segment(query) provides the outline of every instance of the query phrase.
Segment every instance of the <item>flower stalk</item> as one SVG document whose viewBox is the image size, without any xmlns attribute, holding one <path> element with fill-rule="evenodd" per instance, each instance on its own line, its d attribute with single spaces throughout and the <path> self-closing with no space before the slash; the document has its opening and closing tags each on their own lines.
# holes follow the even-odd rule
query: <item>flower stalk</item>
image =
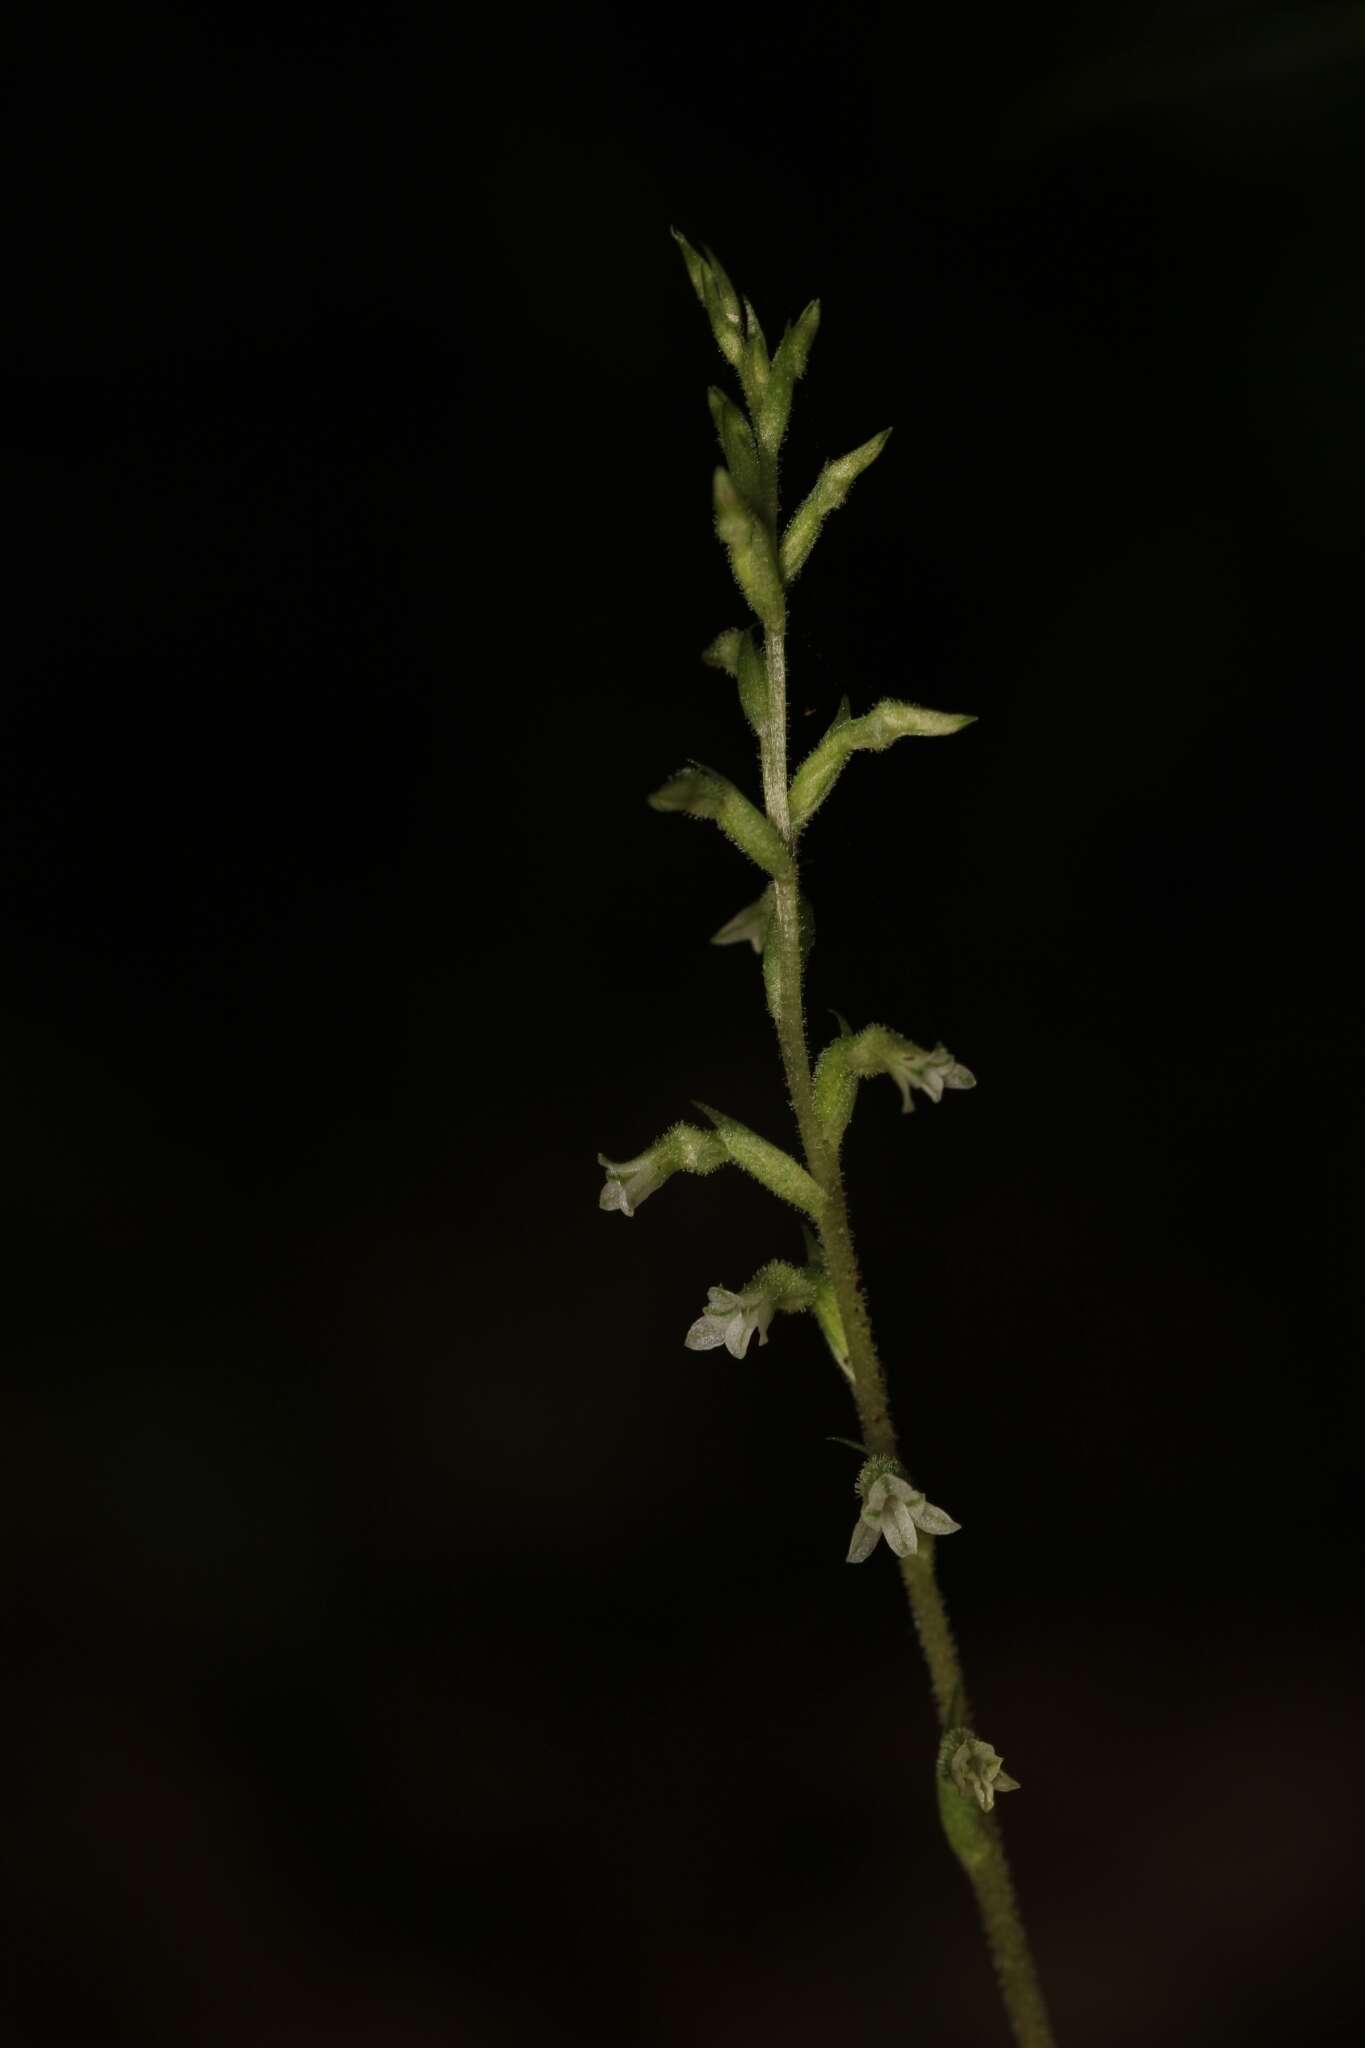
<svg viewBox="0 0 1365 2048">
<path fill-rule="evenodd" d="M 714 526 L 755 622 L 713 639 L 702 659 L 736 679 L 742 712 L 759 740 L 762 810 L 724 778 L 694 763 L 650 799 L 657 808 L 711 819 L 766 873 L 765 892 L 713 935 L 716 945 L 750 944 L 762 957 L 763 981 L 804 1159 L 798 1160 L 720 1112 L 701 1105 L 712 1131 L 680 1124 L 634 1161 L 601 1161 L 609 1176 L 600 1204 L 628 1215 L 674 1171 L 706 1174 L 722 1163 L 736 1164 L 804 1216 L 808 1263 L 799 1268 L 772 1260 L 739 1292 L 715 1285 L 684 1340 L 692 1351 L 724 1349 L 739 1361 L 766 1344 L 775 1313 L 811 1310 L 853 1395 L 860 1425 L 859 1513 L 848 1555 L 854 1563 L 868 1559 L 883 1539 L 895 1556 L 926 1662 L 941 1735 L 936 1767 L 939 1808 L 946 1836 L 974 1889 L 1005 2005 L 1019 2048 L 1055 2047 L 1001 1841 L 995 1795 L 1018 1789 L 992 1746 L 974 1734 L 963 1668 L 937 1581 L 934 1548 L 960 1526 L 913 1484 L 903 1460 L 857 1262 L 840 1161 L 841 1143 L 862 1079 L 889 1075 L 910 1112 L 914 1090 L 938 1104 L 946 1091 L 974 1088 L 976 1078 L 940 1044 L 929 1051 L 881 1025 L 842 1029 L 813 1072 L 807 1045 L 803 976 L 815 925 L 800 891 L 800 837 L 856 752 L 884 752 L 899 740 L 943 737 L 970 725 L 972 718 L 885 698 L 859 718 L 843 702 L 830 729 L 793 776 L 789 764 L 786 624 L 790 586 L 804 568 L 826 519 L 887 445 L 886 429 L 825 468 L 784 532 L 779 518 L 778 451 L 819 324 L 819 303 L 812 301 L 771 357 L 756 315 L 713 256 L 675 236 L 718 346 L 741 385 L 749 415 L 715 388 L 709 401 L 725 464 L 713 478 Z"/>
</svg>

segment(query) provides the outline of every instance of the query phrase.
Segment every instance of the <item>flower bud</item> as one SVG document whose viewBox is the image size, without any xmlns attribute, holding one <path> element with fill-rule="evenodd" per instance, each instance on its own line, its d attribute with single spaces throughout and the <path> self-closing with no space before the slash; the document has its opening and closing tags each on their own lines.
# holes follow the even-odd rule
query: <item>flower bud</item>
<svg viewBox="0 0 1365 2048">
<path fill-rule="evenodd" d="M 785 600 L 782 574 L 772 536 L 759 512 L 737 487 L 734 479 L 724 467 L 714 472 L 713 487 L 716 532 L 728 551 L 734 578 L 758 618 L 768 630 L 780 634 L 785 628 Z"/>
<path fill-rule="evenodd" d="M 677 812 L 713 820 L 733 842 L 771 876 L 786 877 L 791 872 L 791 856 L 776 826 L 725 777 L 694 763 L 649 797 L 650 807 L 662 812 Z"/>
<path fill-rule="evenodd" d="M 882 452 L 891 432 L 890 428 L 883 430 L 856 449 L 824 466 L 813 488 L 791 519 L 782 538 L 780 553 L 781 572 L 784 582 L 789 583 L 795 579 L 813 547 L 826 517 L 844 503 L 853 482 Z"/>
</svg>

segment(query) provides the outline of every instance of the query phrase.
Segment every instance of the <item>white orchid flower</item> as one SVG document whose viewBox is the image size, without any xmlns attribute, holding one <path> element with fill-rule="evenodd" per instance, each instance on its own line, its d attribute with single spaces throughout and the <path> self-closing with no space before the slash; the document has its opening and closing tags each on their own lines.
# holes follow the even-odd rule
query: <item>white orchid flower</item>
<svg viewBox="0 0 1365 2048">
<path fill-rule="evenodd" d="M 628 1162 L 616 1163 L 599 1154 L 598 1161 L 606 1170 L 608 1177 L 599 1195 L 599 1208 L 605 1211 L 618 1211 L 628 1217 L 633 1215 L 638 1206 L 662 1185 L 667 1176 L 661 1169 L 652 1150 Z"/>
<path fill-rule="evenodd" d="M 757 1332 L 760 1345 L 767 1345 L 767 1331 L 777 1307 L 775 1297 L 764 1288 L 754 1287 L 739 1295 L 721 1287 L 710 1287 L 708 1291 L 708 1309 L 689 1328 L 685 1341 L 686 1347 L 695 1350 L 708 1350 L 724 1345 L 734 1358 L 744 1359 L 752 1336 Z"/>
<path fill-rule="evenodd" d="M 958 1063 L 941 1043 L 929 1052 L 907 1041 L 902 1041 L 899 1047 L 887 1055 L 887 1070 L 901 1091 L 904 1114 L 913 1111 L 911 1092 L 914 1087 L 922 1090 L 937 1104 L 945 1089 L 967 1090 L 976 1086 L 975 1076 L 964 1066 Z"/>
<path fill-rule="evenodd" d="M 917 1529 L 937 1536 L 956 1532 L 962 1527 L 942 1510 L 926 1502 L 925 1496 L 910 1484 L 888 1458 L 872 1458 L 863 1466 L 856 1486 L 863 1502 L 847 1555 L 847 1563 L 862 1562 L 871 1555 L 882 1536 L 896 1556 L 912 1556 L 918 1548 Z"/>
</svg>

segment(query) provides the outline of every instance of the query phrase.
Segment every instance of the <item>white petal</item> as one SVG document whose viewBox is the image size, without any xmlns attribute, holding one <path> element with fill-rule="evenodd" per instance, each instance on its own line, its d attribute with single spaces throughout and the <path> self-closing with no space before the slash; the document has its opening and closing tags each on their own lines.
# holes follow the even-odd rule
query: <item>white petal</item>
<svg viewBox="0 0 1365 2048">
<path fill-rule="evenodd" d="M 886 1475 L 882 1482 L 893 1497 L 897 1500 L 912 1504 L 923 1497 L 902 1476 L 892 1473 Z"/>
<path fill-rule="evenodd" d="M 709 1315 L 703 1315 L 690 1326 L 685 1339 L 685 1347 L 698 1351 L 716 1348 L 726 1342 L 726 1324 Z"/>
<path fill-rule="evenodd" d="M 936 1535 L 944 1535 L 960 1530 L 961 1526 L 941 1509 L 924 1502 L 918 1506 L 912 1506 L 910 1511 L 916 1524 L 926 1532 Z"/>
<path fill-rule="evenodd" d="M 883 1522 L 883 1532 L 890 1547 L 899 1556 L 915 1555 L 918 1546 L 914 1523 L 905 1502 L 897 1501 Z"/>
<path fill-rule="evenodd" d="M 864 1517 L 872 1522 L 875 1527 L 885 1509 L 887 1500 L 887 1489 L 884 1477 L 878 1477 L 869 1489 L 866 1497 L 863 1511 Z"/>
<path fill-rule="evenodd" d="M 944 1072 L 944 1084 L 948 1089 L 969 1090 L 977 1085 L 976 1078 L 972 1072 L 959 1064 L 955 1063 Z"/>
<path fill-rule="evenodd" d="M 726 1325 L 724 1341 L 732 1356 L 742 1360 L 746 1355 L 748 1346 L 753 1333 L 753 1326 L 742 1312 L 731 1315 Z"/>
<path fill-rule="evenodd" d="M 855 1526 L 845 1562 L 854 1563 L 865 1561 L 876 1547 L 880 1536 L 879 1530 L 860 1517 Z"/>
</svg>

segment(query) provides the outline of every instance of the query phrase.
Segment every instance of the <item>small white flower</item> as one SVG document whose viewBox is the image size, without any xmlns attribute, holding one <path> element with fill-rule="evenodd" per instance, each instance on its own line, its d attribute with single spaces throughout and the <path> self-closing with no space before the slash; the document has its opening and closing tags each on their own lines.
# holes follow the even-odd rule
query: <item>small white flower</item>
<svg viewBox="0 0 1365 2048">
<path fill-rule="evenodd" d="M 942 1510 L 927 1503 L 926 1498 L 898 1473 L 891 1460 L 877 1458 L 868 1460 L 860 1472 L 857 1488 L 863 1503 L 853 1534 L 846 1562 L 861 1562 L 870 1556 L 882 1536 L 896 1556 L 914 1555 L 918 1547 L 917 1528 L 938 1536 L 958 1531 L 961 1526 Z"/>
<path fill-rule="evenodd" d="M 744 1359 L 751 1339 L 756 1330 L 761 1345 L 766 1345 L 768 1328 L 778 1305 L 771 1295 L 758 1287 L 738 1295 L 722 1287 L 710 1287 L 708 1291 L 708 1309 L 689 1328 L 685 1341 L 686 1347 L 695 1350 L 708 1350 L 724 1345 L 735 1358 Z"/>
<path fill-rule="evenodd" d="M 945 1089 L 968 1090 L 976 1085 L 975 1076 L 965 1067 L 956 1062 L 941 1043 L 929 1052 L 905 1041 L 890 1057 L 887 1069 L 901 1091 L 904 1113 L 912 1113 L 911 1089 L 919 1088 L 937 1104 Z"/>
<path fill-rule="evenodd" d="M 1003 1770 L 1002 1760 L 990 1744 L 968 1735 L 950 1757 L 949 1768 L 953 1781 L 964 1796 L 975 1799 L 983 1812 L 992 1810 L 996 1794 L 1020 1788 L 1019 1783 Z"/>
<path fill-rule="evenodd" d="M 598 1155 L 599 1164 L 606 1169 L 608 1177 L 599 1197 L 599 1208 L 605 1211 L 619 1211 L 629 1218 L 644 1200 L 661 1186 L 667 1176 L 660 1170 L 652 1151 L 627 1162 L 613 1163 L 603 1155 Z"/>
</svg>

